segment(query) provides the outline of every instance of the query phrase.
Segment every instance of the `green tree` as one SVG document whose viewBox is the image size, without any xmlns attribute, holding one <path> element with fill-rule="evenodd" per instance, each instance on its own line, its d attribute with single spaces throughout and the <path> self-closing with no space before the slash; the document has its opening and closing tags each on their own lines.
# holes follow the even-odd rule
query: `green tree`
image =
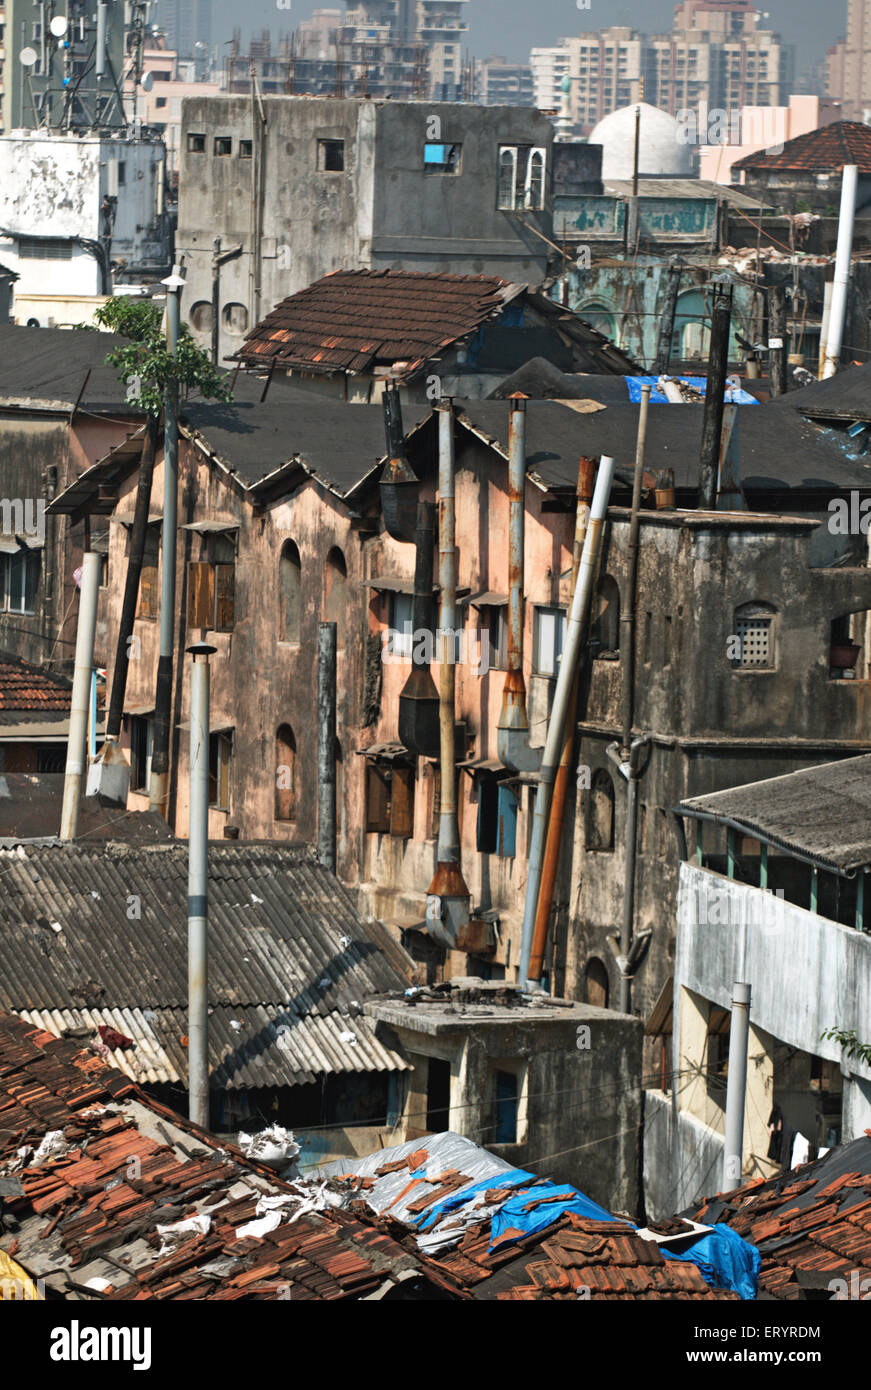
<svg viewBox="0 0 871 1390">
<path fill-rule="evenodd" d="M 871 1066 L 871 1044 L 859 1042 L 856 1030 L 846 1030 L 833 1027 L 828 1029 L 821 1034 L 821 1040 L 834 1040 L 843 1048 L 846 1058 L 858 1060 Z"/>
<path fill-rule="evenodd" d="M 113 297 L 95 311 L 95 316 L 102 326 L 129 340 L 126 344 L 113 348 L 106 357 L 107 363 L 117 368 L 121 378 L 127 385 L 127 399 L 155 419 L 162 413 L 165 388 L 172 379 L 178 383 L 180 404 L 193 394 L 222 401 L 232 400 L 226 375 L 213 365 L 208 355 L 196 344 L 187 325 L 181 324 L 176 356 L 169 354 L 163 330 L 163 304 L 151 300 Z"/>
</svg>

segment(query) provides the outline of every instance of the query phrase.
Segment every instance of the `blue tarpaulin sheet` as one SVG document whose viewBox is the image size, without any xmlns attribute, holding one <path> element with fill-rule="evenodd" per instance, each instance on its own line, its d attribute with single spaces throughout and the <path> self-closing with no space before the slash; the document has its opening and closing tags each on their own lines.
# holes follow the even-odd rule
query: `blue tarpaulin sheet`
<svg viewBox="0 0 871 1390">
<path fill-rule="evenodd" d="M 707 1283 L 715 1287 L 736 1291 L 743 1300 L 752 1301 L 757 1296 L 761 1257 L 757 1248 L 744 1240 L 726 1224 L 717 1224 L 678 1254 L 665 1247 L 661 1249 L 664 1257 L 696 1264 Z"/>
<path fill-rule="evenodd" d="M 658 388 L 659 377 L 655 376 L 626 377 L 630 403 L 640 404 L 643 385 L 650 385 L 651 389 L 650 404 L 668 404 L 667 396 Z M 759 403 L 757 399 L 742 389 L 726 388 L 724 399 L 727 404 L 749 405 Z M 707 383 L 705 377 L 680 376 L 674 378 L 694 388 L 704 395 Z"/>
<path fill-rule="evenodd" d="M 457 1192 L 428 1208 L 421 1214 L 418 1223 L 421 1230 L 426 1230 L 435 1225 L 449 1212 L 463 1206 L 479 1193 L 487 1190 L 504 1189 L 534 1182 L 534 1175 L 522 1170 L 512 1170 L 487 1178 Z M 424 1170 L 419 1168 L 412 1176 L 420 1176 Z"/>
<path fill-rule="evenodd" d="M 569 1185 L 547 1183 L 521 1189 L 504 1203 L 492 1219 L 490 1249 L 501 1243 L 505 1232 L 511 1229 L 520 1233 L 512 1239 L 517 1240 L 547 1228 L 567 1212 L 573 1212 L 582 1217 L 596 1221 L 611 1222 L 618 1220 L 593 1201 Z M 552 1199 L 529 1210 L 523 1210 L 528 1204 L 543 1198 Z"/>
</svg>

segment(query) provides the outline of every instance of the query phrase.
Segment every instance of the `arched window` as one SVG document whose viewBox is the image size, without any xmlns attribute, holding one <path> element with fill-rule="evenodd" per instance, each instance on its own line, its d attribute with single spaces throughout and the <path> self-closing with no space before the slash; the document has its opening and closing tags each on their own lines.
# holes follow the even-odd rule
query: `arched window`
<svg viewBox="0 0 871 1390">
<path fill-rule="evenodd" d="M 291 726 L 284 724 L 277 729 L 275 744 L 275 790 L 274 819 L 284 821 L 295 821 L 297 816 L 296 786 L 297 782 L 296 755 L 296 741 Z"/>
<path fill-rule="evenodd" d="M 301 621 L 301 562 L 298 548 L 293 540 L 287 540 L 282 549 L 280 560 L 281 638 L 285 642 L 297 644 L 300 642 Z"/>
<path fill-rule="evenodd" d="M 577 312 L 581 319 L 613 342 L 617 342 L 618 334 L 614 315 L 604 304 L 593 302 L 579 308 Z"/>
<path fill-rule="evenodd" d="M 324 620 L 328 622 L 336 622 L 338 640 L 340 645 L 345 611 L 345 601 L 347 577 L 347 569 L 344 555 L 340 548 L 334 547 L 328 552 L 325 568 Z"/>
<path fill-rule="evenodd" d="M 223 324 L 229 334 L 241 335 L 248 329 L 248 309 L 244 304 L 236 302 L 228 302 L 224 307 L 222 313 Z"/>
<path fill-rule="evenodd" d="M 499 175 L 498 204 L 500 210 L 514 210 L 516 196 L 517 152 L 515 147 L 505 146 L 500 150 L 499 161 Z"/>
<path fill-rule="evenodd" d="M 593 647 L 593 654 L 595 658 L 618 653 L 620 644 L 620 597 L 618 585 L 611 575 L 604 575 L 597 586 L 591 640 Z"/>
<path fill-rule="evenodd" d="M 614 790 L 611 778 L 607 771 L 599 770 L 594 775 L 587 802 L 586 847 L 589 851 L 609 852 L 614 850 Z"/>
<path fill-rule="evenodd" d="M 734 612 L 733 631 L 730 635 L 728 653 L 733 669 L 740 670 L 773 671 L 776 667 L 776 633 L 775 626 L 776 610 L 770 603 L 750 602 L 737 607 Z"/>
<path fill-rule="evenodd" d="M 543 150 L 533 148 L 530 152 L 527 174 L 527 182 L 525 202 L 527 208 L 540 211 L 544 206 L 544 192 L 545 154 Z"/>
<path fill-rule="evenodd" d="M 607 969 L 602 960 L 596 957 L 591 957 L 587 964 L 585 972 L 585 1003 L 602 1008 L 608 1008 L 610 984 Z"/>
<path fill-rule="evenodd" d="M 196 301 L 191 307 L 189 314 L 190 321 L 194 329 L 199 332 L 211 332 L 213 325 L 213 305 L 211 301 Z"/>
</svg>

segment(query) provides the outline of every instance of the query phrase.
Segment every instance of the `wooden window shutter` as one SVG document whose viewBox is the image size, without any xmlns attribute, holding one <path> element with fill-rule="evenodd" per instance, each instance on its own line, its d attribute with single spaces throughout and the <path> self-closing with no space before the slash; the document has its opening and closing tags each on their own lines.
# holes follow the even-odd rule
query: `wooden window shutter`
<svg viewBox="0 0 871 1390">
<path fill-rule="evenodd" d="M 211 629 L 213 624 L 214 596 L 214 569 L 208 562 L 190 562 L 188 566 L 188 607 L 187 622 L 189 628 L 202 628 Z"/>
<path fill-rule="evenodd" d="M 138 606 L 136 617 L 155 617 L 159 610 L 158 569 L 156 565 L 143 565 L 140 573 Z"/>
<path fill-rule="evenodd" d="M 219 631 L 231 631 L 234 626 L 235 604 L 235 564 L 219 563 L 214 566 L 215 611 L 214 630 Z"/>
<path fill-rule="evenodd" d="M 430 831 L 430 838 L 438 839 L 440 820 L 440 794 L 441 772 L 439 765 L 433 765 L 431 769 L 432 791 L 432 811 Z"/>
<path fill-rule="evenodd" d="M 414 776 L 413 769 L 394 765 L 392 777 L 391 815 L 390 832 L 392 836 L 407 838 L 413 836 L 414 790 Z"/>
<path fill-rule="evenodd" d="M 388 831 L 390 827 L 390 798 L 387 778 L 380 768 L 372 762 L 367 762 L 366 801 L 366 833 L 380 833 Z"/>
</svg>

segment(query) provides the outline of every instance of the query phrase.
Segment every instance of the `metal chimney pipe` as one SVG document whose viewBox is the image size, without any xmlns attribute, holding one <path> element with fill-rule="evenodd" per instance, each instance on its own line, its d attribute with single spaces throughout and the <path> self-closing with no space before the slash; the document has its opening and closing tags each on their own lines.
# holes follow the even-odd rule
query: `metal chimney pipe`
<svg viewBox="0 0 871 1390">
<path fill-rule="evenodd" d="M 335 622 L 320 622 L 318 634 L 318 677 L 317 700 L 318 734 L 318 798 L 317 855 L 319 863 L 335 874 L 336 868 L 336 715 L 337 627 Z"/>
<path fill-rule="evenodd" d="M 434 612 L 433 589 L 435 506 L 428 502 L 418 502 L 415 538 L 416 549 L 412 625 L 412 669 L 400 693 L 398 725 L 399 741 L 410 751 L 424 757 L 438 757 L 440 745 L 439 709 L 440 697 L 430 671 L 432 653 L 420 635 L 432 633 Z"/>
<path fill-rule="evenodd" d="M 74 839 L 77 831 L 82 781 L 85 769 L 91 677 L 98 602 L 101 559 L 97 553 L 88 551 L 83 557 L 74 671 L 60 832 L 60 840 L 67 841 Z"/>
<path fill-rule="evenodd" d="M 166 816 L 168 811 L 168 785 L 174 634 L 176 611 L 176 549 L 178 493 L 178 383 L 174 377 L 167 382 L 164 398 L 164 417 L 163 502 L 159 655 L 156 687 L 152 766 L 149 793 L 150 808 Z M 184 283 L 177 264 L 171 276 L 162 282 L 167 288 L 167 352 L 175 358 L 178 344 L 180 317 L 180 293 Z"/>
<path fill-rule="evenodd" d="M 456 793 L 456 741 L 455 708 L 457 555 L 455 541 L 454 450 L 454 417 L 452 400 L 445 399 L 437 406 L 439 426 L 439 574 L 440 596 L 439 629 L 440 665 L 440 806 L 436 872 L 427 893 L 427 921 L 431 932 L 451 945 L 455 944 L 460 928 L 468 919 L 470 895 L 461 872 Z"/>
<path fill-rule="evenodd" d="M 733 289 L 731 285 L 720 284 L 715 287 L 712 314 L 711 340 L 703 421 L 703 433 L 700 460 L 698 506 L 702 511 L 715 509 L 719 457 L 725 401 L 724 397 L 728 363 Z"/>
<path fill-rule="evenodd" d="M 503 689 L 503 698 L 497 729 L 497 753 L 503 764 L 514 771 L 535 771 L 540 764 L 541 752 L 530 748 L 525 683 L 523 673 L 524 568 L 526 463 L 526 398 L 513 396 L 510 403 L 508 485 L 509 507 L 509 576 L 508 663 Z"/>
<path fill-rule="evenodd" d="M 592 597 L 615 465 L 614 458 L 603 456 L 600 463 L 585 539 L 578 578 L 567 623 L 563 649 L 539 776 L 535 805 L 524 910 L 518 982 L 523 986 L 535 984 L 528 979 L 535 918 L 541 881 L 543 853 L 554 781 L 561 753 L 563 732 L 570 695 L 588 628 Z"/>
<path fill-rule="evenodd" d="M 209 796 L 210 678 L 209 657 L 218 649 L 202 641 L 187 648 L 192 657 L 191 677 L 188 911 L 188 1012 L 189 1116 L 191 1121 L 208 1130 L 209 1126 L 208 998 L 208 806 Z"/>
<path fill-rule="evenodd" d="M 95 66 L 95 76 L 98 81 L 104 77 L 106 68 L 106 32 L 107 6 L 104 0 L 98 0 L 96 19 Z"/>
<path fill-rule="evenodd" d="M 749 983 L 735 982 L 733 986 L 726 1105 L 724 1157 L 722 1192 L 731 1192 L 742 1185 L 743 1139 L 751 997 L 751 987 Z"/>
<path fill-rule="evenodd" d="M 857 165 L 846 165 L 843 170 L 838 239 L 836 255 L 835 275 L 823 378 L 829 378 L 837 373 L 841 355 L 848 300 L 859 170 Z"/>
</svg>

